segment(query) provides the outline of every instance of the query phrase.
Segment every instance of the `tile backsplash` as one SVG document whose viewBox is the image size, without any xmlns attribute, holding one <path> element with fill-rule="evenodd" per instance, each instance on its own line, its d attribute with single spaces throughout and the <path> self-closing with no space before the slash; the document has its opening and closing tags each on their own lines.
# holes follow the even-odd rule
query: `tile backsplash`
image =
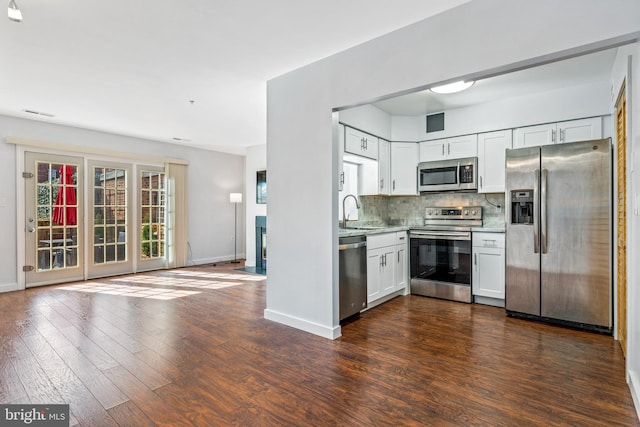
<svg viewBox="0 0 640 427">
<path fill-rule="evenodd" d="M 475 193 L 451 192 L 449 193 L 430 193 L 418 196 L 396 196 L 392 197 L 382 196 L 360 196 L 361 207 L 358 223 L 365 225 L 414 226 L 423 224 L 425 208 L 439 206 L 483 206 L 483 226 L 488 227 L 503 227 L 505 220 L 505 202 L 504 193 L 479 194 Z"/>
</svg>

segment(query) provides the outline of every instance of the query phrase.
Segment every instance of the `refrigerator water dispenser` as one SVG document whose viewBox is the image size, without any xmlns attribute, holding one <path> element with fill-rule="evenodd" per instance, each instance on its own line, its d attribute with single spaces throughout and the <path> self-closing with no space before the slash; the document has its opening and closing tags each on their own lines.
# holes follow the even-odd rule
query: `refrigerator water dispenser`
<svg viewBox="0 0 640 427">
<path fill-rule="evenodd" d="M 534 206 L 533 197 L 533 190 L 511 190 L 511 224 L 524 224 L 533 225 L 533 210 Z"/>
</svg>

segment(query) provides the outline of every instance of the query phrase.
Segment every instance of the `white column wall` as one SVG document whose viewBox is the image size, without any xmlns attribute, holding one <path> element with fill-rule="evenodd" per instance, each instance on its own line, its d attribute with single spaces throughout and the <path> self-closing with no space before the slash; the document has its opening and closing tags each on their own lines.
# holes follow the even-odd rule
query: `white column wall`
<svg viewBox="0 0 640 427">
<path fill-rule="evenodd" d="M 636 262 L 640 254 L 640 217 L 639 213 L 640 207 L 640 177 L 638 173 L 640 167 L 640 43 L 636 43 L 631 65 L 632 69 L 629 80 L 631 86 L 627 100 L 628 116 L 630 123 L 628 124 L 629 134 L 628 141 L 632 146 L 631 156 L 633 164 L 633 171 L 631 175 L 631 193 L 633 197 L 633 215 L 631 223 L 631 232 L 628 236 L 628 242 L 632 242 L 631 249 L 628 255 L 628 263 L 631 267 L 631 274 L 627 282 L 628 295 L 627 308 L 628 315 L 627 328 L 628 337 L 627 359 L 627 374 L 636 409 L 640 419 L 640 272 L 640 263 Z"/>
<path fill-rule="evenodd" d="M 624 0 L 613 3 L 596 0 L 541 0 L 537 2 L 505 0 L 477 0 L 353 48 L 274 79 L 268 82 L 267 146 L 269 185 L 269 269 L 265 317 L 330 338 L 340 335 L 335 294 L 337 290 L 337 172 L 338 163 L 336 142 L 331 139 L 331 112 L 333 108 L 367 103 L 380 97 L 394 95 L 446 81 L 484 76 L 590 51 L 595 48 L 637 39 L 640 29 L 640 1 Z"/>
</svg>

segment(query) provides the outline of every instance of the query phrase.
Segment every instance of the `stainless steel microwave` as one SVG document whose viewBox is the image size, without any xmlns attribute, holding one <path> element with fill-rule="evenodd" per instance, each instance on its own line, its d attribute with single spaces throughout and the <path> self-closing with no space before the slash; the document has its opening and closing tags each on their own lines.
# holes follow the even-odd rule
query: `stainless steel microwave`
<svg viewBox="0 0 640 427">
<path fill-rule="evenodd" d="M 418 191 L 423 192 L 448 191 L 477 191 L 478 187 L 477 168 L 477 157 L 453 159 L 424 162 L 418 164 Z"/>
</svg>

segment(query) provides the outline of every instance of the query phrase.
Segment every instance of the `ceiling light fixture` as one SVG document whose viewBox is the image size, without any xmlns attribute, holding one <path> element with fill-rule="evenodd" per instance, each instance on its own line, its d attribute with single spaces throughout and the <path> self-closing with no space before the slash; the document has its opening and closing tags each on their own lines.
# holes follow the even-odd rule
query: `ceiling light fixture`
<svg viewBox="0 0 640 427">
<path fill-rule="evenodd" d="M 8 18 L 13 21 L 16 22 L 21 22 L 22 20 L 22 14 L 15 1 L 16 0 L 12 0 L 9 2 L 8 9 Z"/>
<path fill-rule="evenodd" d="M 440 94 L 447 94 L 459 92 L 469 88 L 476 82 L 474 81 L 467 82 L 463 81 L 459 81 L 450 84 L 439 86 L 434 87 L 429 89 L 433 92 Z"/>
</svg>

